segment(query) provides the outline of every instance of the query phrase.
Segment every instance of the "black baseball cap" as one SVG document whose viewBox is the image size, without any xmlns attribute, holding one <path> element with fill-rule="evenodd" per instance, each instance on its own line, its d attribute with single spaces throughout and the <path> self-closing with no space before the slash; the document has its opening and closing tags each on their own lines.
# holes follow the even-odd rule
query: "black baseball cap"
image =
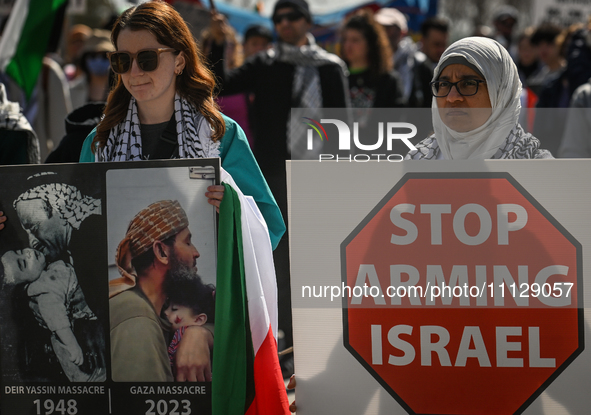
<svg viewBox="0 0 591 415">
<path fill-rule="evenodd" d="M 303 14 L 305 18 L 310 23 L 312 19 L 308 3 L 304 0 L 278 0 L 274 7 L 273 15 L 274 17 L 281 8 L 291 7 L 295 10 Z"/>
<path fill-rule="evenodd" d="M 272 42 L 273 38 L 273 35 L 271 31 L 271 30 L 264 26 L 260 25 L 251 25 L 253 26 L 248 27 L 244 35 L 244 42 L 246 42 L 249 38 L 257 36 L 265 38 Z"/>
</svg>

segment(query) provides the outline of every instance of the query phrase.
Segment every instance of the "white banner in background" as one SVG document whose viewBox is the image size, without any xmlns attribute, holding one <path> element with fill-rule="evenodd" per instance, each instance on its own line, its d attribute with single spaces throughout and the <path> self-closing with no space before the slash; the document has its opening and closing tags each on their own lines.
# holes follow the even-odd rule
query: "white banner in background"
<svg viewBox="0 0 591 415">
<path fill-rule="evenodd" d="M 537 25 L 545 21 L 550 21 L 560 25 L 566 27 L 574 23 L 582 23 L 586 22 L 589 15 L 591 15 L 591 0 L 534 0 L 532 6 L 533 15 L 532 16 L 532 24 Z"/>
</svg>

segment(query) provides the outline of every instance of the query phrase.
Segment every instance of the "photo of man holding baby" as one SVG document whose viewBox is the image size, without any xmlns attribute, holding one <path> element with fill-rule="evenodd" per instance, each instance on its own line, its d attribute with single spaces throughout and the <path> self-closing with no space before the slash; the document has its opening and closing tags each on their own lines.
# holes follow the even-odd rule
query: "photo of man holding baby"
<svg viewBox="0 0 591 415">
<path fill-rule="evenodd" d="M 101 290 L 95 261 L 103 255 L 97 247 L 103 232 L 102 201 L 93 189 L 93 180 L 83 180 L 93 197 L 81 191 L 62 175 L 52 172 L 43 172 L 20 178 L 15 175 L 13 184 L 0 195 L 1 209 L 7 217 L 6 228 L 0 231 L 0 277 L 2 282 L 0 324 L 2 352 L 2 376 L 5 381 L 82 382 L 100 382 L 106 379 L 104 320 L 106 308 L 95 293 Z"/>
</svg>

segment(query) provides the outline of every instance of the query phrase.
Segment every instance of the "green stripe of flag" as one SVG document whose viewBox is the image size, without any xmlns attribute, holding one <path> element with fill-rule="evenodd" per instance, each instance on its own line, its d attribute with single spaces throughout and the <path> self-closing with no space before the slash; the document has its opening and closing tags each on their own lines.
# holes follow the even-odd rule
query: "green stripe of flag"
<svg viewBox="0 0 591 415">
<path fill-rule="evenodd" d="M 37 82 L 42 66 L 42 59 L 45 54 L 57 11 L 68 0 L 30 0 L 27 17 L 14 55 L 6 68 L 6 73 L 22 88 L 26 95 L 27 99 L 29 99 Z"/>
<path fill-rule="evenodd" d="M 235 190 L 225 183 L 225 194 L 220 206 L 218 238 L 218 254 L 215 315 L 216 319 L 213 360 L 212 405 L 212 415 L 243 415 L 254 398 L 254 353 L 249 322 L 245 275 L 243 259 L 240 199 Z"/>
</svg>

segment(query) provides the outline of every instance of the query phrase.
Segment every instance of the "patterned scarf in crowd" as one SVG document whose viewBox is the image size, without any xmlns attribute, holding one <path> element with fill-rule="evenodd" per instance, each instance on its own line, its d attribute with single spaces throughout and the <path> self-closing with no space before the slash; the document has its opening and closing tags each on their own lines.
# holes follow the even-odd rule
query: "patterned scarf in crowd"
<svg viewBox="0 0 591 415">
<path fill-rule="evenodd" d="M 135 215 L 129 225 L 124 239 L 119 243 L 116 254 L 116 262 L 122 277 L 109 281 L 109 298 L 135 286 L 136 282 L 135 270 L 131 264 L 131 260 L 148 251 L 156 241 L 163 241 L 176 234 L 188 227 L 189 223 L 186 213 L 177 201 L 165 200 L 153 203 Z"/>
<path fill-rule="evenodd" d="M 529 133 L 526 133 L 518 123 L 511 131 L 503 144 L 490 159 L 552 159 L 553 157 L 549 151 L 540 149 L 540 141 Z M 441 159 L 441 150 L 434 134 L 420 143 L 416 145 L 417 150 L 409 152 L 405 158 L 407 160 L 434 160 Z"/>
<path fill-rule="evenodd" d="M 186 100 L 176 94 L 174 102 L 174 112 L 179 150 L 179 158 L 210 158 L 219 157 L 219 142 L 214 142 L 211 138 L 211 129 L 207 121 L 197 109 Z M 142 144 L 136 99 L 132 97 L 129 104 L 126 118 L 110 131 L 109 137 L 104 148 L 96 153 L 95 161 L 133 161 L 142 159 Z"/>
<path fill-rule="evenodd" d="M 335 55 L 328 52 L 316 45 L 314 37 L 308 33 L 308 44 L 300 47 L 282 42 L 277 43 L 268 53 L 270 57 L 278 61 L 288 63 L 296 67 L 292 87 L 292 108 L 301 108 L 318 109 L 323 107 L 322 92 L 318 67 L 335 62 L 342 67 L 342 80 L 345 90 L 348 89 L 346 76 L 347 70 L 345 63 Z M 305 148 L 291 143 L 291 136 L 299 140 L 306 141 L 306 126 L 298 120 L 290 120 L 287 127 L 288 134 L 288 153 L 294 149 Z M 297 154 L 292 154 L 293 159 L 299 158 Z"/>
</svg>

